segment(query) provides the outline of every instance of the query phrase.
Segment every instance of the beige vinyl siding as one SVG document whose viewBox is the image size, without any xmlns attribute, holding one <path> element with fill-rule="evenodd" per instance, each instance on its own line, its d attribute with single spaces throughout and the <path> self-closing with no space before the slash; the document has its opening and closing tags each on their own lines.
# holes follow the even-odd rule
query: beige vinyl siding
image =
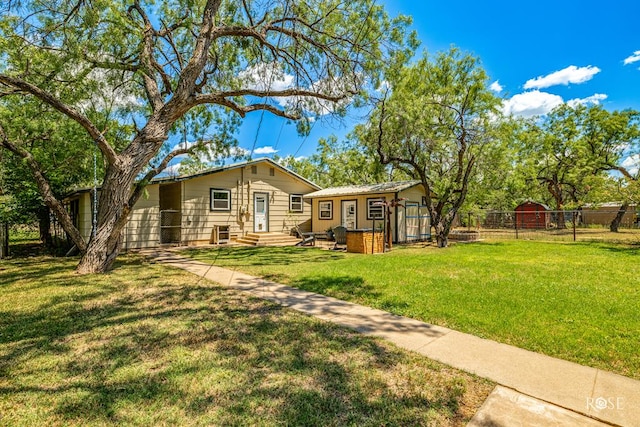
<svg viewBox="0 0 640 427">
<path fill-rule="evenodd" d="M 328 228 L 332 228 L 341 225 L 342 219 L 342 200 L 347 201 L 356 200 L 356 228 L 361 229 L 365 229 L 372 228 L 373 221 L 367 218 L 367 199 L 378 198 L 385 198 L 387 201 L 395 198 L 395 193 L 384 193 L 380 194 L 353 195 L 339 196 L 327 198 L 316 198 L 312 199 L 313 205 L 313 232 L 325 232 Z M 333 217 L 329 220 L 319 218 L 319 203 L 325 201 L 333 201 Z M 392 232 L 395 240 L 394 222 L 395 224 L 395 214 L 392 208 L 391 223 Z M 376 219 L 375 224 L 376 228 L 380 227 L 383 222 Z"/>
<path fill-rule="evenodd" d="M 254 231 L 254 193 L 269 193 L 268 213 L 269 219 L 268 225 L 269 231 L 288 233 L 291 227 L 297 225 L 305 231 L 310 230 L 310 219 L 311 211 L 310 204 L 305 202 L 302 213 L 290 213 L 289 208 L 289 194 L 305 194 L 314 190 L 308 184 L 275 168 L 273 177 L 270 173 L 271 165 L 267 162 L 255 164 L 257 174 L 251 174 L 251 166 L 234 169 L 183 181 L 182 241 L 186 243 L 208 242 L 214 225 L 229 225 L 231 234 L 239 237 Z M 231 211 L 210 211 L 210 192 L 212 188 L 229 190 L 231 194 Z"/>
<path fill-rule="evenodd" d="M 79 203 L 79 216 L 78 221 L 79 231 L 82 236 L 87 242 L 90 238 L 92 229 L 92 225 L 93 221 L 91 205 L 92 194 L 89 192 L 80 194 Z"/>
<path fill-rule="evenodd" d="M 129 220 L 124 230 L 123 241 L 123 247 L 126 249 L 134 249 L 158 246 L 160 233 L 159 214 L 159 184 L 149 184 L 145 190 L 145 195 L 142 196 L 135 205 L 129 217 Z"/>
<path fill-rule="evenodd" d="M 370 229 L 374 224 L 372 220 L 367 217 L 367 207 L 368 199 L 383 198 L 387 201 L 393 200 L 397 197 L 404 198 L 408 201 L 421 204 L 424 193 L 420 186 L 415 186 L 396 194 L 395 192 L 389 193 L 368 194 L 358 195 L 346 195 L 312 199 L 313 209 L 313 216 L 312 221 L 313 227 L 312 232 L 325 232 L 328 228 L 332 228 L 341 225 L 342 221 L 342 201 L 356 200 L 356 213 L 357 221 L 356 228 L 361 229 Z M 393 241 L 398 242 L 402 242 L 406 241 L 406 236 L 404 224 L 405 218 L 404 208 L 401 207 L 397 209 L 392 208 L 390 220 L 392 237 Z M 332 201 L 333 205 L 333 215 L 332 219 L 319 219 L 319 203 L 325 201 Z M 374 227 L 378 228 L 384 223 L 376 218 Z M 398 236 L 396 236 L 396 215 L 397 217 L 397 226 Z"/>
<path fill-rule="evenodd" d="M 215 225 L 227 225 L 232 236 L 239 237 L 254 231 L 253 216 L 253 201 L 255 192 L 269 193 L 269 231 L 288 233 L 292 226 L 298 225 L 304 231 L 311 231 L 311 206 L 308 201 L 304 201 L 303 213 L 290 213 L 289 208 L 289 194 L 306 194 L 315 190 L 312 186 L 300 179 L 287 173 L 265 161 L 244 167 L 238 167 L 180 181 L 160 184 L 149 184 L 146 189 L 148 197 L 140 199 L 136 204 L 124 231 L 123 248 L 130 249 L 158 246 L 160 242 L 160 226 L 161 194 L 163 210 L 178 210 L 181 214 L 181 225 L 180 244 L 200 244 L 209 242 Z M 211 189 L 230 190 L 230 210 L 211 211 L 210 206 L 210 197 Z M 252 166 L 256 168 L 256 174 L 251 174 Z M 273 175 L 269 172 L 273 167 Z"/>
</svg>

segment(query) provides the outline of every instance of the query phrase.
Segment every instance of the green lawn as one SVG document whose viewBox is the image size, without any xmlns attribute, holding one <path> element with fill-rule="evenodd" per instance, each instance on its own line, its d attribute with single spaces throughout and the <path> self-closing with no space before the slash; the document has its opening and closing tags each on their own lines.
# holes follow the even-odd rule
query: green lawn
<svg viewBox="0 0 640 427">
<path fill-rule="evenodd" d="M 120 258 L 113 273 L 95 276 L 78 276 L 72 271 L 78 260 L 38 256 L 0 261 L 0 426 L 78 425 L 257 425 L 465 425 L 489 393 L 493 384 L 401 350 L 381 340 L 367 338 L 351 331 L 218 286 L 181 271 L 151 264 L 131 255 Z"/>
<path fill-rule="evenodd" d="M 312 291 L 363 304 L 583 364 L 612 371 L 640 379 L 640 353 L 637 348 L 640 336 L 640 249 L 636 246 L 590 243 L 555 243 L 515 241 L 456 244 L 446 250 L 429 247 L 399 247 L 386 254 L 369 256 L 300 248 L 231 248 L 186 251 L 196 258 Z"/>
</svg>

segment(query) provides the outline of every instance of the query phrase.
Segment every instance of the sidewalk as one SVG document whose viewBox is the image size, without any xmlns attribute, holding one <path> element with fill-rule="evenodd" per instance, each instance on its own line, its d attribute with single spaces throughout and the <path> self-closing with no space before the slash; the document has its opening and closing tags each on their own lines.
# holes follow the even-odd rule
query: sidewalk
<svg viewBox="0 0 640 427">
<path fill-rule="evenodd" d="M 497 387 L 471 422 L 472 426 L 551 425 L 603 426 L 593 418 L 618 426 L 640 426 L 640 381 L 597 369 L 584 366 L 492 341 L 374 309 L 271 282 L 242 273 L 208 265 L 170 252 L 142 252 L 159 262 L 180 268 L 231 288 L 248 292 L 257 297 L 269 300 L 313 316 L 354 329 L 362 333 L 383 338 L 405 349 L 411 350 L 448 365 L 494 381 L 504 387 Z"/>
</svg>

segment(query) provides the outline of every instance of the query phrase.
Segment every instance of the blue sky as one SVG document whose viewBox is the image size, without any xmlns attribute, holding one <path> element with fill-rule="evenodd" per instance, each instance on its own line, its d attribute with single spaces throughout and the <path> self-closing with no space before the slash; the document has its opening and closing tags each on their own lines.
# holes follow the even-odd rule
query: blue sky
<svg viewBox="0 0 640 427">
<path fill-rule="evenodd" d="M 640 109 L 640 0 L 591 1 L 561 0 L 538 0 L 534 2 L 460 0 L 455 2 L 395 0 L 379 0 L 391 15 L 404 14 L 413 16 L 413 26 L 422 42 L 421 49 L 433 53 L 448 49 L 452 44 L 479 57 L 498 94 L 505 99 L 505 110 L 518 114 L 527 115 L 546 111 L 561 102 L 597 102 L 611 110 L 630 108 Z M 331 135 L 344 136 L 359 118 L 350 116 L 344 123 L 318 121 L 307 138 L 299 137 L 293 124 L 283 124 L 282 120 L 265 114 L 259 127 L 261 113 L 248 115 L 238 136 L 241 147 L 250 150 L 255 146 L 254 158 L 275 153 L 281 155 L 309 156 L 314 153 L 319 138 Z"/>
</svg>

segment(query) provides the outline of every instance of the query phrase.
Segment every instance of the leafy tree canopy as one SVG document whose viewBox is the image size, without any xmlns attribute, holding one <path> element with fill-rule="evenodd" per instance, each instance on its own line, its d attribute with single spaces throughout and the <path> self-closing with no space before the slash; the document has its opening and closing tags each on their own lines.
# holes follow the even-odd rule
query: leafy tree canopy
<svg viewBox="0 0 640 427">
<path fill-rule="evenodd" d="M 104 164 L 96 235 L 86 243 L 70 221 L 29 143 L 15 138 L 6 130 L 0 144 L 27 163 L 45 203 L 50 207 L 82 253 L 79 272 L 100 272 L 110 268 L 119 250 L 120 236 L 132 208 L 148 182 L 174 158 L 212 144 L 217 152 L 232 144 L 236 121 L 253 112 L 262 111 L 301 122 L 300 130 L 306 131 L 309 117 L 344 111 L 344 106 L 366 98 L 366 88 L 380 84 L 382 63 L 405 63 L 417 45 L 415 34 L 405 31 L 410 21 L 407 17 L 390 18 L 374 0 L 309 0 L 304 2 L 289 0 L 168 0 L 13 0 L 4 3 L 0 25 L 0 88 L 2 99 L 36 99 L 62 119 L 74 121 L 100 150 Z M 186 127 L 193 145 L 162 152 L 170 135 L 183 133 Z M 6 129 L 12 117 L 3 117 L 0 126 Z"/>
<path fill-rule="evenodd" d="M 498 107 L 500 100 L 493 95 L 487 86 L 487 76 L 479 64 L 479 60 L 452 47 L 449 51 L 439 53 L 432 58 L 425 56 L 414 64 L 403 68 L 391 67 L 387 75 L 388 87 L 384 98 L 380 103 L 370 123 L 361 131 L 366 145 L 377 152 L 382 163 L 394 165 L 422 182 L 425 189 L 428 207 L 439 246 L 446 246 L 450 229 L 456 214 L 465 201 L 471 180 L 477 177 L 478 164 L 500 153 L 498 135 L 499 125 Z"/>
</svg>

